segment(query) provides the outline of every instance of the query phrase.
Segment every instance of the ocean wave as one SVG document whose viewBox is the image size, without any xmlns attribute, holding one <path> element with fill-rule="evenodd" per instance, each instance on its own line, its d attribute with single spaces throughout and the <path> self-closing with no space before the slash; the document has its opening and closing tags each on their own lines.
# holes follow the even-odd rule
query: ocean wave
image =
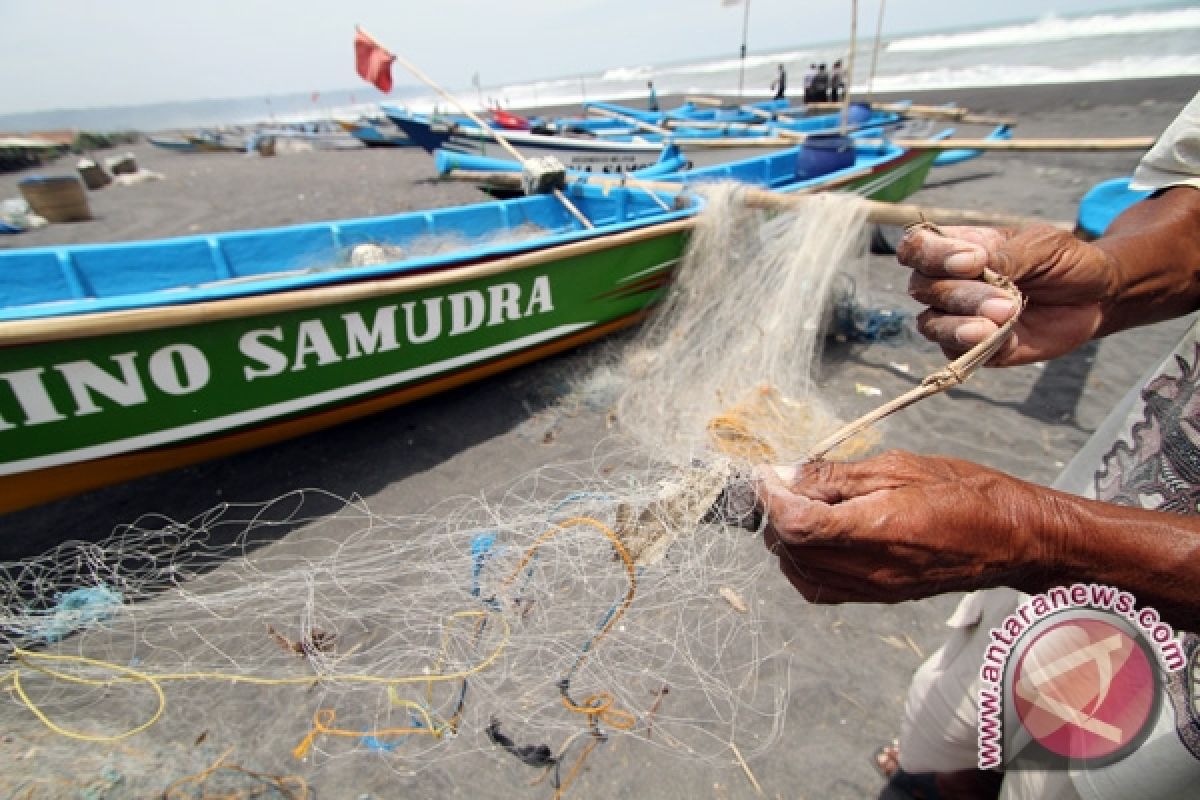
<svg viewBox="0 0 1200 800">
<path fill-rule="evenodd" d="M 889 53 L 939 51 L 983 47 L 1001 47 L 1065 41 L 1072 39 L 1106 36 L 1177 31 L 1200 28 L 1200 8 L 1153 12 L 1137 12 L 1123 15 L 1105 14 L 1086 17 L 1066 19 L 1051 15 L 1032 23 L 957 33 L 937 34 L 900 39 L 890 42 L 886 48 Z"/>
<path fill-rule="evenodd" d="M 654 72 L 652 67 L 643 65 L 643 66 L 613 68 L 605 71 L 601 76 L 601 80 L 606 81 L 628 81 L 645 80 L 653 76 Z"/>
<path fill-rule="evenodd" d="M 985 65 L 953 69 L 933 69 L 902 74 L 876 76 L 869 90 L 876 92 L 898 92 L 937 89 L 989 87 L 1063 83 L 1073 83 L 1200 75 L 1200 55 L 1155 57 L 1132 56 L 1124 58 L 1104 60 L 1069 68 L 1058 68 L 1041 66 Z M 868 87 L 856 83 L 852 88 L 852 93 L 865 93 Z"/>
<path fill-rule="evenodd" d="M 660 69 L 655 71 L 655 76 L 677 76 L 702 75 L 737 70 L 741 68 L 743 61 L 739 58 L 716 60 Z M 812 62 L 816 57 L 812 51 L 799 50 L 759 55 L 747 56 L 743 65 L 749 69 L 781 63 L 788 65 L 805 65 Z"/>
</svg>

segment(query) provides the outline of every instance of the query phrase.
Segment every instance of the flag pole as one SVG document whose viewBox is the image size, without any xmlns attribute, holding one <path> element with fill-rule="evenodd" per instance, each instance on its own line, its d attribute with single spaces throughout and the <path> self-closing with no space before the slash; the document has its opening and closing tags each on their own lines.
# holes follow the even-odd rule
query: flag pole
<svg viewBox="0 0 1200 800">
<path fill-rule="evenodd" d="M 871 63 L 866 92 L 868 103 L 873 95 L 873 82 L 875 77 L 878 57 L 880 47 L 885 4 L 885 0 L 880 0 Z"/>
<path fill-rule="evenodd" d="M 458 109 L 486 133 L 496 140 L 518 163 L 524 166 L 527 161 L 520 153 L 506 138 L 439 85 L 417 67 L 402 56 L 392 53 L 396 60 L 417 78 L 425 83 L 439 95 Z M 574 217 L 586 228 L 591 229 L 593 225 L 560 189 L 554 189 L 553 194 Z"/>
<path fill-rule="evenodd" d="M 740 55 L 739 83 L 738 92 L 738 101 L 740 106 L 743 99 L 744 78 L 745 60 L 747 52 L 748 17 L 750 4 L 750 0 L 744 0 L 744 9 L 742 39 Z"/>
<path fill-rule="evenodd" d="M 846 135 L 848 128 L 848 114 L 850 93 L 856 50 L 858 5 L 858 0 L 851 0 L 851 19 L 849 48 L 843 78 L 843 95 L 840 112 L 841 122 L 841 134 Z"/>
</svg>

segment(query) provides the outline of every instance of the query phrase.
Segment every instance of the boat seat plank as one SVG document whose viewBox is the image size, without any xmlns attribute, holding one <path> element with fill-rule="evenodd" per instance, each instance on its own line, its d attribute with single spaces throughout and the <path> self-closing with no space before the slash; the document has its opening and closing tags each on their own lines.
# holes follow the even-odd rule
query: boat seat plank
<svg viewBox="0 0 1200 800">
<path fill-rule="evenodd" d="M 227 280 L 235 277 L 222 249 L 221 241 L 214 237 L 209 237 L 207 241 L 214 266 L 217 280 Z"/>
</svg>

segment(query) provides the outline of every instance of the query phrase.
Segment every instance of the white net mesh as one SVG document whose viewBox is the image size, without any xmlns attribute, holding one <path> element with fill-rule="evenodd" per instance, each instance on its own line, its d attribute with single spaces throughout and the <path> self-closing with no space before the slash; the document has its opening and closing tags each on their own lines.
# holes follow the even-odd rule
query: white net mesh
<svg viewBox="0 0 1200 800">
<path fill-rule="evenodd" d="M 770 565 L 753 535 L 701 520 L 730 474 L 754 462 L 795 459 L 837 423 L 820 404 L 809 372 L 820 341 L 833 274 L 861 263 L 864 222 L 859 203 L 836 195 L 817 196 L 798 213 L 768 216 L 746 210 L 731 187 L 712 187 L 673 295 L 618 364 L 598 364 L 579 386 L 590 402 L 612 402 L 621 434 L 588 463 L 552 465 L 515 481 L 497 501 L 451 496 L 416 516 L 379 516 L 362 501 L 305 489 L 256 505 L 224 504 L 188 522 L 144 517 L 99 544 L 67 543 L 35 560 L 0 565 L 5 684 L 10 688 L 0 719 L 28 752 L 20 770 L 0 778 L 0 787 L 34 797 L 93 787 L 103 796 L 162 795 L 164 774 L 187 775 L 167 795 L 185 797 L 260 790 L 267 796 L 304 796 L 305 778 L 383 772 L 445 795 L 490 796 L 546 771 L 545 792 L 567 791 L 591 750 L 619 738 L 688 759 L 726 758 L 734 741 L 747 757 L 772 745 L 792 681 L 784 632 L 763 626 L 755 586 Z M 270 775 L 237 767 L 250 751 Z"/>
</svg>

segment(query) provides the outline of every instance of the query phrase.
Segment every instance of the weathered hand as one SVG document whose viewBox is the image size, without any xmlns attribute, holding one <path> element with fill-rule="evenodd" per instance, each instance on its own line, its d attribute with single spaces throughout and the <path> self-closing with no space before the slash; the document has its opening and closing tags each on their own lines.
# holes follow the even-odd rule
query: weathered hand
<svg viewBox="0 0 1200 800">
<path fill-rule="evenodd" d="M 916 226 L 907 233 L 898 250 L 898 261 L 915 269 L 909 284 L 910 295 L 930 307 L 918 317 L 918 329 L 928 338 L 938 343 L 949 358 L 957 357 L 989 336 L 1014 313 L 1015 305 L 1002 291 L 977 280 L 986 266 L 1013 279 L 1029 302 L 1011 336 L 990 363 L 994 366 L 1008 366 L 1050 359 L 1074 350 L 1097 334 L 1103 321 L 1104 303 L 1115 294 L 1116 271 L 1105 251 L 1054 227 L 1037 225 L 1017 232 L 987 228 L 947 227 L 938 232 Z"/>
<path fill-rule="evenodd" d="M 925 597 L 944 592 L 1006 585 L 1021 588 L 1041 584 L 1041 565 L 1056 563 L 1068 512 L 1065 496 L 969 462 L 894 451 L 856 463 L 817 462 L 798 467 L 791 476 L 767 467 L 758 471 L 757 495 L 767 518 L 765 544 L 778 556 L 783 573 L 806 598 L 814 602 L 892 602 Z"/>
</svg>

